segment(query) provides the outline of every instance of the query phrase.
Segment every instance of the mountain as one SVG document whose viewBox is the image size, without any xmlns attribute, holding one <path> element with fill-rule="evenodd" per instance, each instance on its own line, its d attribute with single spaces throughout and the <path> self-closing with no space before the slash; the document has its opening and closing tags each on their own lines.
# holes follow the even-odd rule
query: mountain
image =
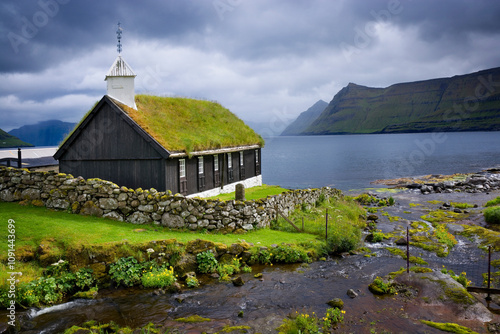
<svg viewBox="0 0 500 334">
<path fill-rule="evenodd" d="M 10 134 L 18 137 L 23 140 L 31 143 L 37 146 L 57 146 L 66 136 L 66 135 L 72 131 L 76 124 L 77 123 L 70 123 L 57 120 L 49 120 L 30 125 L 26 125 L 10 131 Z"/>
<path fill-rule="evenodd" d="M 298 135 L 311 125 L 321 114 L 328 105 L 328 103 L 322 100 L 318 100 L 315 104 L 305 111 L 300 114 L 295 121 L 292 122 L 281 134 L 282 136 L 291 135 Z"/>
<path fill-rule="evenodd" d="M 32 144 L 27 143 L 12 135 L 0 129 L 0 148 L 22 147 L 26 147 L 33 146 Z"/>
<path fill-rule="evenodd" d="M 350 83 L 339 91 L 322 113 L 308 128 L 300 133 L 303 135 L 380 133 L 398 133 L 444 131 L 500 131 L 500 67 L 470 74 L 430 80 L 395 84 L 385 88 L 371 88 Z"/>
</svg>

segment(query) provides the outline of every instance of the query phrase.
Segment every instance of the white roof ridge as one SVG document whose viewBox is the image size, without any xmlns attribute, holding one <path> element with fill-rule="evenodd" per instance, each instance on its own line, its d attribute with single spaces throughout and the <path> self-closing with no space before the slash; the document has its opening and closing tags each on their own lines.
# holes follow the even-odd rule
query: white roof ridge
<svg viewBox="0 0 500 334">
<path fill-rule="evenodd" d="M 118 55 L 114 62 L 106 75 L 105 81 L 108 77 L 119 77 L 128 76 L 135 77 L 136 75 L 131 68 L 127 63 L 121 56 L 122 55 Z"/>
</svg>

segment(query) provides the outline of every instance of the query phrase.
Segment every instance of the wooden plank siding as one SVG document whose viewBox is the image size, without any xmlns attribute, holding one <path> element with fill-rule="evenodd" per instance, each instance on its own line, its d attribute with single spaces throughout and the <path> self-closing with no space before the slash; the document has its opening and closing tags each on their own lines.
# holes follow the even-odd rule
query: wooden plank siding
<svg viewBox="0 0 500 334">
<path fill-rule="evenodd" d="M 154 188 L 160 190 L 165 190 L 165 168 L 160 154 L 121 117 L 112 108 L 109 104 L 103 104 L 84 127 L 79 129 L 71 144 L 63 153 L 59 160 L 60 171 L 69 174 L 86 178 L 98 178 L 108 180 L 120 185 L 135 188 Z"/>
<path fill-rule="evenodd" d="M 82 122 L 66 141 L 61 146 L 54 156 L 59 162 L 59 167 L 61 172 L 85 178 L 98 178 L 110 181 L 122 186 L 147 189 L 152 188 L 162 191 L 170 190 L 174 193 L 181 193 L 181 182 L 179 174 L 179 160 L 184 158 L 186 175 L 185 181 L 186 187 L 185 195 L 193 194 L 250 178 L 260 174 L 260 170 L 256 170 L 255 149 L 231 152 L 232 172 L 232 178 L 229 177 L 228 162 L 228 153 L 218 153 L 218 174 L 214 170 L 214 150 L 209 154 L 203 155 L 203 178 L 199 174 L 198 156 L 179 158 L 172 158 L 169 152 L 157 142 L 131 119 L 127 114 L 105 96 Z M 243 152 L 244 162 L 244 174 L 240 171 L 240 152 Z"/>
</svg>

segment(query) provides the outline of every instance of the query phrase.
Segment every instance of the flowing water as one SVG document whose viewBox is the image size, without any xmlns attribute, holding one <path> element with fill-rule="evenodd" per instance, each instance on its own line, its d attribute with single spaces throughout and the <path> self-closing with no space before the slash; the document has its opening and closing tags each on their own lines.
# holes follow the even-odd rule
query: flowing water
<svg viewBox="0 0 500 334">
<path fill-rule="evenodd" d="M 370 257 L 359 255 L 347 255 L 313 263 L 309 265 L 254 266 L 252 273 L 241 275 L 246 283 L 241 287 L 236 287 L 229 283 L 220 283 L 214 279 L 206 277 L 201 288 L 171 294 L 157 295 L 141 289 L 112 289 L 100 292 L 99 298 L 91 301 L 79 300 L 41 310 L 33 309 L 21 313 L 22 333 L 57 333 L 73 325 L 79 325 L 91 319 L 103 323 L 113 321 L 123 326 L 140 327 L 151 322 L 177 328 L 181 332 L 195 333 L 220 331 L 225 325 L 234 326 L 249 325 L 251 333 L 275 333 L 283 318 L 296 311 L 312 313 L 322 316 L 328 307 L 325 303 L 334 298 L 341 298 L 345 301 L 346 320 L 338 330 L 355 333 L 385 332 L 398 333 L 441 333 L 420 323 L 418 319 L 433 319 L 432 310 L 419 308 L 417 304 L 402 298 L 389 297 L 383 298 L 375 296 L 366 289 L 376 276 L 383 276 L 406 265 L 406 261 L 386 250 L 386 246 L 397 247 L 393 240 L 375 244 L 366 244 L 373 252 Z M 477 245 L 458 235 L 459 243 L 447 257 L 441 258 L 432 253 L 411 246 L 411 254 L 421 257 L 429 263 L 429 267 L 439 271 L 443 265 L 456 272 L 477 270 L 477 261 L 484 261 L 484 252 L 478 249 Z M 396 205 L 388 209 L 391 215 L 407 215 L 407 219 L 391 222 L 382 215 L 378 227 L 386 232 L 406 229 L 407 222 L 424 213 L 423 209 L 414 208 L 412 212 L 407 211 L 409 202 L 432 206 L 426 201 L 439 199 L 443 195 L 439 194 L 424 196 L 407 191 L 393 195 L 396 199 Z M 180 324 L 173 319 L 198 315 L 213 320 L 203 324 Z M 499 194 L 467 196 L 470 203 L 481 203 Z M 440 317 L 456 323 L 454 316 L 443 309 Z M 352 300 L 346 295 L 347 289 L 352 289 L 360 295 Z M 469 326 L 481 332 L 481 324 L 473 321 Z M 263 273 L 262 279 L 255 279 L 254 274 Z M 243 310 L 243 318 L 237 315 Z M 457 201 L 463 195 L 458 194 Z"/>
</svg>

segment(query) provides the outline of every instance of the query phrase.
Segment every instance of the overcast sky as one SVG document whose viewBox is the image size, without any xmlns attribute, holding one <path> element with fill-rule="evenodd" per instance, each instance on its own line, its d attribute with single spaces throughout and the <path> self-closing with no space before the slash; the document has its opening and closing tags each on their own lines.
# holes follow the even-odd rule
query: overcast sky
<svg viewBox="0 0 500 334">
<path fill-rule="evenodd" d="M 52 119 L 76 122 L 106 93 L 105 75 L 117 55 L 116 23 L 122 24 L 122 55 L 136 73 L 136 93 L 189 97 L 216 100 L 246 121 L 259 121 L 268 124 L 268 133 L 280 133 L 286 123 L 320 99 L 329 102 L 338 91 L 350 82 L 368 86 L 383 87 L 396 83 L 457 75 L 500 66 L 500 1 L 462 0 L 366 0 L 362 1 L 312 0 L 125 0 L 118 1 L 75 0 L 2 0 L 0 4 L 0 128 L 7 131 L 24 125 Z"/>
</svg>

